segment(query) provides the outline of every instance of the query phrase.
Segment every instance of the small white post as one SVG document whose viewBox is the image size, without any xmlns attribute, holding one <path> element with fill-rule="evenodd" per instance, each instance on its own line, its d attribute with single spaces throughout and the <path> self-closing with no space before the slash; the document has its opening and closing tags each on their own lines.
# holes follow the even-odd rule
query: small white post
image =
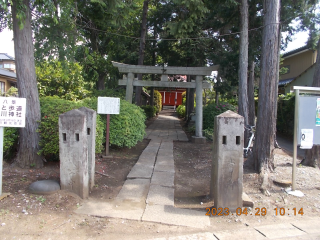
<svg viewBox="0 0 320 240">
<path fill-rule="evenodd" d="M 297 150 L 297 138 L 299 122 L 298 123 L 299 119 L 298 117 L 299 115 L 299 93 L 300 95 L 299 89 L 295 89 L 295 104 L 294 123 L 294 130 L 293 149 L 293 154 L 292 173 L 292 191 L 295 191 L 296 189 L 296 168 Z"/>
<path fill-rule="evenodd" d="M 4 135 L 3 137 L 4 133 L 4 128 L 2 127 L 0 127 L 0 197 L 2 194 L 2 180 L 3 164 L 3 149 Z"/>
</svg>

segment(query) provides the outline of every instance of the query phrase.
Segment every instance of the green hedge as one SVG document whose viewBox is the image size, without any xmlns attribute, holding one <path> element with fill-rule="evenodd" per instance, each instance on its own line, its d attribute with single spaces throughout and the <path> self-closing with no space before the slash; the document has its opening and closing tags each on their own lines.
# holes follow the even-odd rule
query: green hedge
<svg viewBox="0 0 320 240">
<path fill-rule="evenodd" d="M 155 115 L 156 117 L 157 111 L 157 107 L 148 105 L 144 106 L 141 106 L 141 107 L 144 111 L 147 118 L 149 119 L 154 117 Z"/>
<path fill-rule="evenodd" d="M 185 117 L 185 111 L 186 113 L 185 106 L 186 105 L 180 105 L 178 106 L 176 112 L 177 110 L 178 117 L 182 118 Z"/>
<path fill-rule="evenodd" d="M 229 103 L 221 102 L 223 103 L 214 104 L 216 103 L 211 103 L 203 107 L 203 129 L 213 129 L 214 127 L 214 120 L 215 116 L 220 115 L 220 114 L 226 112 L 224 111 L 230 110 L 236 112 L 237 112 L 237 107 Z"/>
<path fill-rule="evenodd" d="M 143 140 L 145 133 L 145 123 L 146 117 L 143 110 L 139 107 L 124 100 L 121 100 L 120 113 L 119 115 L 111 115 L 110 122 L 110 143 L 117 146 L 124 147 L 131 147 L 135 146 L 137 142 Z"/>
<path fill-rule="evenodd" d="M 38 130 L 40 134 L 41 138 L 39 144 L 41 149 L 38 154 L 42 154 L 47 160 L 59 160 L 59 126 L 58 128 L 59 115 L 73 109 L 77 109 L 81 107 L 86 107 L 91 108 L 90 101 L 92 102 L 95 100 L 88 99 L 85 101 L 74 102 L 58 98 L 59 97 L 44 97 L 40 98 L 41 118 L 41 122 Z M 97 115 L 96 138 L 96 147 L 95 151 L 98 153 L 102 151 L 103 147 L 102 145 L 103 141 L 103 123 L 101 120 L 101 116 Z"/>
<path fill-rule="evenodd" d="M 157 110 L 157 115 L 162 109 L 162 97 L 159 91 L 155 90 L 154 93 L 154 106 L 155 106 Z"/>
<path fill-rule="evenodd" d="M 277 132 L 282 133 L 289 136 L 293 136 L 294 124 L 294 119 L 295 99 L 295 95 L 293 94 L 288 94 L 286 95 L 281 95 L 278 97 L 277 118 Z"/>
<path fill-rule="evenodd" d="M 38 129 L 41 139 L 39 143 L 41 148 L 38 154 L 42 154 L 47 160 L 59 160 L 59 132 L 58 125 L 59 115 L 73 109 L 77 109 L 81 107 L 85 107 L 97 110 L 97 98 L 88 98 L 81 101 L 75 102 L 54 97 L 40 97 L 41 117 L 41 121 Z M 110 144 L 122 147 L 130 147 L 135 146 L 138 141 L 142 140 L 145 134 L 145 114 L 141 108 L 124 100 L 121 100 L 120 115 L 111 115 L 110 122 Z M 105 142 L 106 126 L 106 115 L 101 115 L 97 114 L 96 139 L 96 153 L 99 153 L 103 150 Z M 4 157 L 9 156 L 12 151 L 13 151 L 18 139 L 18 130 L 15 128 L 5 128 Z"/>
</svg>

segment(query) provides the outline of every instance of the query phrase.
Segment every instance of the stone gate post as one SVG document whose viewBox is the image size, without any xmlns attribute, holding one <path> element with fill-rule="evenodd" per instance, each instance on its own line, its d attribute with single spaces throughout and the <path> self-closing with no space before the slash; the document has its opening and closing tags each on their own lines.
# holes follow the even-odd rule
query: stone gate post
<svg viewBox="0 0 320 240">
<path fill-rule="evenodd" d="M 59 116 L 59 134 L 60 178 L 61 189 L 76 193 L 78 195 L 82 198 L 87 198 L 89 194 L 89 181 L 88 164 L 87 133 L 87 125 L 86 114 L 78 110 L 74 109 Z"/>
<path fill-rule="evenodd" d="M 227 111 L 215 117 L 214 128 L 213 159 L 212 162 L 211 185 L 211 198 L 214 199 L 214 204 L 215 208 L 229 208 L 230 211 L 236 211 L 237 208 L 243 206 L 242 200 L 243 182 L 243 166 L 244 122 L 243 117 L 231 111 Z"/>
<path fill-rule="evenodd" d="M 87 125 L 87 129 L 86 133 L 87 137 L 88 159 L 88 165 L 89 181 L 89 185 L 90 189 L 92 189 L 94 185 L 95 167 L 95 147 L 96 127 L 96 111 L 93 110 L 85 107 L 82 107 L 78 109 L 80 110 L 80 111 L 86 114 Z"/>
</svg>

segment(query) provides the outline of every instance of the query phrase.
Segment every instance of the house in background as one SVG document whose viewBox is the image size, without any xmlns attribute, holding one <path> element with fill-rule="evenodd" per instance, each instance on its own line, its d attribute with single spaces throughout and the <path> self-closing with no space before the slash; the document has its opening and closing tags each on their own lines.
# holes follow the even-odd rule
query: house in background
<svg viewBox="0 0 320 240">
<path fill-rule="evenodd" d="M 17 83 L 17 79 L 15 71 L 15 59 L 7 54 L 5 53 L 0 53 L 0 89 L 1 93 L 4 93 L 8 91 L 11 86 L 16 87 Z"/>
<path fill-rule="evenodd" d="M 286 53 L 282 56 L 284 60 L 280 67 L 280 68 L 284 67 L 288 69 L 287 73 L 280 76 L 278 90 L 279 94 L 285 94 L 289 93 L 293 90 L 293 86 L 311 86 L 312 84 L 317 54 L 317 50 L 310 49 L 307 45 L 305 46 Z"/>
</svg>

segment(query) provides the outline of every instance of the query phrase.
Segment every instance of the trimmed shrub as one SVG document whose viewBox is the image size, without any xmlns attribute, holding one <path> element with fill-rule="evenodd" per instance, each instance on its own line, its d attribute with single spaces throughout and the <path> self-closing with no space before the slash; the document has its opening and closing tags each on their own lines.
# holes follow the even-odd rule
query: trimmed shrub
<svg viewBox="0 0 320 240">
<path fill-rule="evenodd" d="M 176 112 L 177 110 L 178 117 L 182 118 L 185 117 L 185 111 L 186 113 L 185 106 L 186 105 L 180 105 L 178 106 Z"/>
<path fill-rule="evenodd" d="M 3 154 L 3 158 L 5 159 L 9 159 L 13 157 L 13 155 L 16 151 L 16 145 L 17 147 L 19 133 L 18 128 L 9 127 L 5 127 L 4 130 L 4 135 Z"/>
<path fill-rule="evenodd" d="M 143 140 L 145 133 L 145 123 L 146 117 L 143 110 L 139 107 L 124 100 L 121 100 L 120 111 L 120 115 L 111 115 L 110 120 L 110 143 L 117 146 L 124 147 L 131 147 L 135 146 L 137 142 Z"/>
<path fill-rule="evenodd" d="M 109 136 L 110 144 L 115 145 L 121 147 L 131 147 L 135 146 L 137 142 L 143 140 L 145 133 L 145 123 L 146 117 L 144 111 L 139 107 L 124 100 L 120 99 L 120 114 L 118 115 L 115 114 L 110 116 L 110 134 Z M 101 120 L 101 132 L 98 133 L 98 128 L 97 129 L 96 146 L 97 144 L 97 138 L 101 139 L 101 143 L 104 144 L 106 136 L 106 116 L 97 114 L 97 120 L 99 116 Z M 83 106 L 90 108 L 97 111 L 97 97 L 88 98 L 81 101 Z M 98 121 L 97 122 L 98 127 Z"/>
<path fill-rule="evenodd" d="M 88 102 L 74 102 L 58 98 L 59 97 L 44 97 L 40 99 L 41 115 L 41 122 L 38 130 L 41 137 L 39 145 L 40 145 L 41 149 L 38 154 L 42 154 L 47 160 L 59 160 L 59 128 L 58 123 L 60 114 L 64 113 L 73 109 L 77 109 L 81 107 L 86 107 L 90 108 Z M 96 138 L 96 147 L 95 151 L 98 153 L 102 151 L 103 147 L 102 145 L 103 137 L 102 135 L 103 131 L 103 127 L 101 117 L 97 115 Z"/>
<path fill-rule="evenodd" d="M 3 150 L 3 155 L 4 159 L 11 159 L 16 151 L 16 145 L 17 147 L 19 133 L 18 128 L 9 127 L 5 127 L 4 129 Z M 10 87 L 6 93 L 4 95 L 7 97 L 18 97 L 18 89 L 14 87 Z"/>
<path fill-rule="evenodd" d="M 162 97 L 159 91 L 155 90 L 154 93 L 154 106 L 156 107 L 157 111 L 156 113 L 158 114 L 162 109 Z"/>
<path fill-rule="evenodd" d="M 213 103 L 211 103 L 209 104 L 203 108 L 203 129 L 213 129 L 214 127 L 214 117 L 228 110 L 230 110 L 236 112 L 236 106 L 234 106 L 228 103 L 221 103 L 217 104 Z"/>
<path fill-rule="evenodd" d="M 185 105 L 186 99 L 186 91 L 184 91 L 181 96 L 182 96 L 182 104 Z"/>
<path fill-rule="evenodd" d="M 290 93 L 286 95 L 281 95 L 278 97 L 277 118 L 277 132 L 279 132 L 289 136 L 293 136 L 294 126 L 294 119 L 295 99 L 295 95 L 292 93 Z"/>
<path fill-rule="evenodd" d="M 144 111 L 147 118 L 149 119 L 155 116 L 156 116 L 157 110 L 158 109 L 154 106 L 147 105 L 145 106 L 141 106 L 141 107 Z"/>
</svg>

